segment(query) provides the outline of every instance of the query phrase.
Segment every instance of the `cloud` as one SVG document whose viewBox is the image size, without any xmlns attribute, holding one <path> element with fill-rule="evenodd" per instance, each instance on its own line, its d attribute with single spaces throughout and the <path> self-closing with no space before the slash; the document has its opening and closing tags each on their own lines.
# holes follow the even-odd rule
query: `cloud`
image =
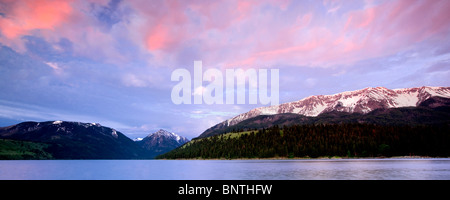
<svg viewBox="0 0 450 200">
<path fill-rule="evenodd" d="M 450 60 L 445 60 L 436 63 L 427 68 L 426 71 L 427 73 L 440 72 L 446 72 L 450 71 Z"/>
<path fill-rule="evenodd" d="M 247 57 L 257 60 L 262 60 L 266 63 L 282 63 L 294 65 L 322 66 L 351 65 L 358 61 L 392 54 L 412 47 L 425 40 L 439 38 L 442 42 L 449 33 L 450 21 L 446 20 L 450 15 L 447 11 L 450 7 L 450 3 L 446 1 L 439 1 L 432 4 L 422 1 L 389 1 L 379 4 L 371 4 L 359 10 L 349 10 L 334 20 L 332 25 L 325 23 L 316 23 L 300 30 L 294 27 L 273 34 L 273 38 L 277 38 L 277 34 L 283 34 L 285 42 L 290 40 L 289 44 L 278 45 L 274 40 L 273 45 L 265 50 L 260 49 Z M 314 14 L 315 22 L 320 22 L 325 16 Z M 269 37 L 267 43 L 272 43 Z M 293 33 L 292 36 L 285 33 Z"/>
<path fill-rule="evenodd" d="M 414 45 L 428 39 L 437 38 L 444 39 L 449 32 L 450 22 L 447 20 L 450 15 L 447 11 L 450 7 L 450 3 L 446 1 L 437 1 L 432 4 L 422 1 L 391 1 L 358 11 L 349 12 L 346 24 L 343 34 L 350 34 L 350 37 L 344 37 L 341 45 L 346 53 L 356 57 L 365 58 L 372 58 L 387 55 L 410 48 Z"/>
<path fill-rule="evenodd" d="M 119 1 L 112 1 L 108 4 L 107 2 L 98 0 L 80 1 L 39 0 L 31 1 L 20 0 L 18 1 L 8 1 L 3 4 L 7 9 L 0 11 L 4 14 L 0 16 L 0 43 L 7 45 L 21 52 L 40 50 L 26 45 L 30 37 L 37 42 L 38 39 L 44 41 L 55 49 L 42 50 L 49 52 L 57 50 L 61 50 L 62 45 L 61 41 L 65 41 L 65 44 L 71 44 L 70 49 L 74 55 L 92 59 L 106 61 L 112 63 L 118 63 L 126 61 L 125 57 L 120 54 L 115 44 L 121 42 L 120 37 L 123 29 L 117 29 L 116 27 L 121 18 L 123 13 L 115 14 L 114 9 L 117 9 Z"/>
<path fill-rule="evenodd" d="M 63 69 L 56 63 L 52 62 L 45 62 L 45 64 L 46 64 L 53 69 L 56 74 L 61 75 L 63 73 Z"/>
<path fill-rule="evenodd" d="M 337 6 L 332 8 L 331 8 L 327 10 L 327 13 L 335 13 L 339 10 L 341 6 Z"/>
<path fill-rule="evenodd" d="M 27 1 L 20 0 L 18 1 L 7 1 L 2 3 L 2 8 L 0 8 L 0 27 L 0 42 L 22 52 L 26 51 L 22 40 L 21 42 L 21 37 L 25 35 L 32 35 L 37 33 L 42 34 L 42 32 L 36 32 L 36 30 L 49 32 L 57 30 L 62 25 L 68 21 L 75 10 L 71 6 L 72 1 L 60 1 L 56 0 L 52 1 L 43 0 Z"/>
<path fill-rule="evenodd" d="M 33 1 L 16 1 L 12 2 L 12 5 L 8 5 L 8 9 L 6 9 L 4 15 L 0 19 L 0 28 L 3 35 L 9 39 L 14 39 L 22 35 L 27 35 L 31 31 L 37 29 L 46 29 L 53 30 L 66 21 L 72 13 L 73 9 L 70 5 L 71 1 L 57 1 L 35 0 Z"/>
<path fill-rule="evenodd" d="M 138 87 L 144 87 L 148 86 L 148 85 L 147 81 L 144 80 L 137 77 L 136 75 L 132 74 L 127 74 L 122 77 L 122 79 L 123 83 L 127 86 Z"/>
<path fill-rule="evenodd" d="M 235 116 L 239 114 L 238 112 L 219 111 L 212 111 L 194 110 L 196 111 L 192 111 L 189 113 L 188 113 L 183 114 L 187 116 L 190 118 L 195 118 L 193 119 L 201 118 L 216 117 L 225 117 L 227 118 Z"/>
<path fill-rule="evenodd" d="M 264 0 L 260 1 L 216 1 L 205 4 L 200 1 L 178 1 L 174 0 L 150 2 L 141 0 L 131 1 L 65 1 L 38 0 L 34 1 L 15 1 L 7 2 L 0 18 L 1 43 L 23 49 L 22 36 L 29 35 L 41 37 L 54 46 L 63 38 L 71 42 L 73 52 L 77 55 L 116 64 L 123 64 L 137 58 L 146 58 L 149 63 L 168 66 L 181 65 L 176 60 L 186 60 L 186 49 L 195 52 L 199 59 L 217 66 L 261 66 L 287 65 L 328 67 L 337 65 L 346 66 L 351 65 L 361 60 L 385 56 L 409 48 L 413 45 L 431 38 L 445 39 L 449 32 L 450 2 L 437 0 L 431 4 L 423 1 L 400 0 L 396 1 L 368 1 L 364 2 L 344 1 L 323 1 L 323 10 L 318 9 L 313 3 L 301 4 L 297 2 Z M 127 53 L 127 49 L 131 49 L 133 53 Z"/>
</svg>

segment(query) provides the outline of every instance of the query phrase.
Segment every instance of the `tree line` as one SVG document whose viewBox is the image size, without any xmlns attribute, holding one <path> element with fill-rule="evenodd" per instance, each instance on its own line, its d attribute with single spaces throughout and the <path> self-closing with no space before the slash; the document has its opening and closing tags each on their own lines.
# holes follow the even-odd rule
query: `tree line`
<svg viewBox="0 0 450 200">
<path fill-rule="evenodd" d="M 289 158 L 298 157 L 310 157 L 312 158 L 326 156 L 352 157 L 407 156 L 411 155 L 420 156 L 450 156 L 450 130 L 448 124 L 430 125 L 384 125 L 351 123 L 349 124 L 319 124 L 286 126 L 280 127 L 276 125 L 270 128 L 265 129 L 255 130 L 247 134 L 242 134 L 238 137 L 227 137 L 222 134 L 201 139 L 194 140 L 189 144 L 157 157 L 159 159 L 200 158 L 204 159 L 217 158 L 235 159 L 236 158 L 260 158 L 283 157 Z"/>
</svg>

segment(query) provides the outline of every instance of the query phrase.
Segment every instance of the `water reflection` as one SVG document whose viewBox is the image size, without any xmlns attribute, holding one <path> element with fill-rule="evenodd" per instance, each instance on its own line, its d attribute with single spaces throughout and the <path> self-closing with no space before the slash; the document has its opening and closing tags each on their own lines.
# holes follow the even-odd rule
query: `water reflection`
<svg viewBox="0 0 450 200">
<path fill-rule="evenodd" d="M 339 180 L 368 179 L 372 180 L 389 179 L 399 180 L 420 179 L 445 179 L 450 180 L 450 159 L 355 159 L 327 160 L 314 159 L 310 160 L 53 160 L 11 161 L 0 161 L 0 179 L 56 179 L 60 180 L 69 179 L 99 179 L 103 180 L 116 179 L 142 179 L 165 180 L 199 179 L 203 180 L 238 179 L 248 180 L 257 179 L 279 179 L 283 180 L 294 179 L 318 180 L 325 179 Z"/>
</svg>

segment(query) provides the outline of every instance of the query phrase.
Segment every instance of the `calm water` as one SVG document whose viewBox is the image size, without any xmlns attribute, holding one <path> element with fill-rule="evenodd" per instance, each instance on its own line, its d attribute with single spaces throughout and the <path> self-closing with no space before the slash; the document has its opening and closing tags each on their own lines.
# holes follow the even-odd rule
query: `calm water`
<svg viewBox="0 0 450 200">
<path fill-rule="evenodd" d="M 21 161 L 0 161 L 0 179 L 77 179 L 99 179 L 103 180 L 116 179 L 128 179 L 173 180 L 192 179 L 196 180 L 225 179 L 241 179 L 245 180 L 260 179 L 348 179 L 443 179 L 450 180 L 450 159 L 358 159 L 324 160 L 316 160 L 43 160 Z"/>
</svg>

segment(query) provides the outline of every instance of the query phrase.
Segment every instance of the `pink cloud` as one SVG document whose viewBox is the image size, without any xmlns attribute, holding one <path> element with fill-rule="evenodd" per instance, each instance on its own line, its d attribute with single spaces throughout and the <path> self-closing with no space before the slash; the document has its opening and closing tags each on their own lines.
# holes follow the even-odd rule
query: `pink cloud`
<svg viewBox="0 0 450 200">
<path fill-rule="evenodd" d="M 113 63 L 117 61 L 125 61 L 126 59 L 114 48 L 114 44 L 118 41 L 114 37 L 117 31 L 113 30 L 109 32 L 102 30 L 94 14 L 85 14 L 91 11 L 92 3 L 103 6 L 108 5 L 108 0 L 69 1 L 51 0 L 38 0 L 28 1 L 21 0 L 17 1 L 10 1 L 4 2 L 6 9 L 0 11 L 5 13 L 0 19 L 0 33 L 1 31 L 0 41 L 2 44 L 7 45 L 21 52 L 27 51 L 21 36 L 30 35 L 41 37 L 58 49 L 57 43 L 63 38 L 70 40 L 73 44 L 73 50 L 76 55 L 87 57 L 97 60 L 102 60 L 108 63 Z"/>
<path fill-rule="evenodd" d="M 352 10 L 345 12 L 339 19 L 333 19 L 334 24 L 320 23 L 320 21 L 327 21 L 329 16 L 320 15 L 316 13 L 310 15 L 315 17 L 315 23 L 310 23 L 313 19 L 308 15 L 301 15 L 297 17 L 298 24 L 307 24 L 301 25 L 283 26 L 270 32 L 272 38 L 266 37 L 257 38 L 270 45 L 257 49 L 240 60 L 252 60 L 256 63 L 270 65 L 281 63 L 295 65 L 321 66 L 325 67 L 336 65 L 349 65 L 361 60 L 385 56 L 408 49 L 428 39 L 436 39 L 447 40 L 450 29 L 450 1 L 436 1 L 432 3 L 421 1 L 400 0 L 398 1 L 389 1 L 379 4 L 369 5 L 360 10 Z"/>
<path fill-rule="evenodd" d="M 4 4 L 8 7 L 0 11 L 5 14 L 0 17 L 1 43 L 20 40 L 20 36 L 37 33 L 51 43 L 63 37 L 73 42 L 75 51 L 80 55 L 89 56 L 94 54 L 101 59 L 127 61 L 114 46 L 120 43 L 120 38 L 127 38 L 140 48 L 143 54 L 150 52 L 153 57 L 147 60 L 170 64 L 175 58 L 189 55 L 182 52 L 190 48 L 198 53 L 201 57 L 192 59 L 202 59 L 206 63 L 224 66 L 241 65 L 250 66 L 259 65 L 270 66 L 274 65 L 319 66 L 325 67 L 339 65 L 350 65 L 361 60 L 389 55 L 404 50 L 429 39 L 446 39 L 450 29 L 450 1 L 438 0 L 431 2 L 406 0 L 388 1 L 375 1 L 355 6 L 353 1 L 326 1 L 303 4 L 293 1 L 256 0 L 242 1 L 229 0 L 225 1 L 186 1 L 174 0 L 149 2 L 144 0 L 122 1 L 119 5 L 130 13 L 109 30 L 102 30 L 94 14 L 87 14 L 90 10 L 90 2 L 105 6 L 109 3 L 105 0 L 92 0 L 88 2 L 68 1 L 37 0 L 35 1 L 11 1 Z"/>
<path fill-rule="evenodd" d="M 168 0 L 170 1 L 158 1 L 154 2 L 142 1 L 135 1 L 123 2 L 135 11 L 137 17 L 134 19 L 141 22 L 129 27 L 134 31 L 140 32 L 137 42 L 142 42 L 144 47 L 145 48 L 150 51 L 172 51 L 189 37 L 185 30 L 189 24 L 188 23 L 185 13 L 185 1 Z"/>
<path fill-rule="evenodd" d="M 226 29 L 239 23 L 249 18 L 253 13 L 253 9 L 271 1 L 257 0 L 240 1 L 234 0 L 230 0 L 228 1 L 211 1 L 206 4 L 201 2 L 188 5 L 187 8 L 191 9 L 197 13 L 204 22 L 204 29 L 207 30 L 216 29 L 222 31 L 226 31 Z"/>
<path fill-rule="evenodd" d="M 159 26 L 154 27 L 152 31 L 150 31 L 150 33 L 147 38 L 147 45 L 148 49 L 152 51 L 161 49 L 166 48 L 169 42 L 170 38 L 170 34 L 167 28 L 168 27 L 166 27 L 162 25 L 157 25 Z"/>
<path fill-rule="evenodd" d="M 57 0 L 53 1 L 35 0 L 33 1 L 20 1 L 12 2 L 13 5 L 9 7 L 4 16 L 0 20 L 0 29 L 3 35 L 9 39 L 14 39 L 22 35 L 29 34 L 30 31 L 37 29 L 48 29 L 53 30 L 66 21 L 73 11 L 72 7 L 70 5 L 71 1 L 61 1 Z"/>
<path fill-rule="evenodd" d="M 350 35 L 349 40 L 347 40 L 343 47 L 347 52 L 359 57 L 367 58 L 383 56 L 407 49 L 413 45 L 433 37 L 437 37 L 445 40 L 449 31 L 450 23 L 449 19 L 450 15 L 448 11 L 450 7 L 450 2 L 446 1 L 436 1 L 432 3 L 421 1 L 412 1 L 405 0 L 401 1 L 389 1 L 385 3 L 359 11 L 356 11 L 349 14 L 348 19 L 351 21 L 342 34 Z M 358 51 L 364 50 L 363 53 Z"/>
<path fill-rule="evenodd" d="M 175 50 L 188 40 L 204 40 L 207 35 L 212 31 L 226 32 L 225 37 L 231 36 L 228 31 L 242 25 L 246 20 L 250 20 L 254 15 L 256 9 L 263 5 L 277 5 L 281 9 L 285 9 L 289 1 L 258 0 L 240 1 L 209 1 L 206 3 L 203 1 L 189 1 L 191 2 L 172 0 L 157 2 L 156 5 L 150 4 L 146 1 L 137 1 L 127 2 L 137 13 L 138 17 L 144 22 L 137 28 L 144 32 L 143 39 L 148 50 L 153 51 L 165 51 L 169 52 Z M 217 38 L 221 40 L 226 38 Z"/>
</svg>

